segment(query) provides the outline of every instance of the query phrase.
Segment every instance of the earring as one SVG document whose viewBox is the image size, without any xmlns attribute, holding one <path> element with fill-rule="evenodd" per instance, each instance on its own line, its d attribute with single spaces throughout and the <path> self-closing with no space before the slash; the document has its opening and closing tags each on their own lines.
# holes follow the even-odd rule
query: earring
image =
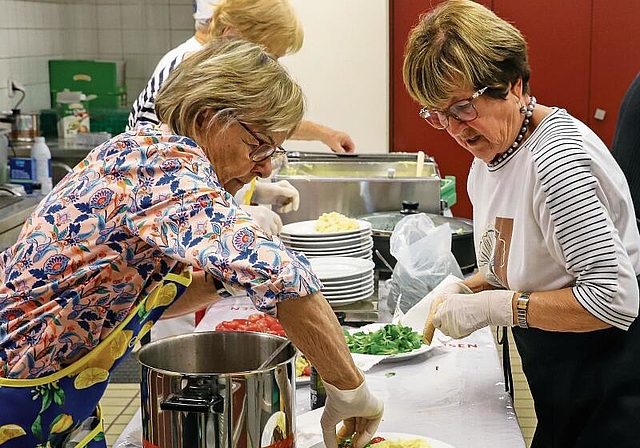
<svg viewBox="0 0 640 448">
<path fill-rule="evenodd" d="M 525 114 L 527 110 L 526 106 L 522 105 L 519 110 L 519 111 L 521 114 Z"/>
</svg>

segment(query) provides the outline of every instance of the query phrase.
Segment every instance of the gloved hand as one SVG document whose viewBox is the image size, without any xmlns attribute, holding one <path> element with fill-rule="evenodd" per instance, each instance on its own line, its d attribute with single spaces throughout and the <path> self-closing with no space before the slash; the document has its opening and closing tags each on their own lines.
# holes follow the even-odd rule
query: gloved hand
<svg viewBox="0 0 640 448">
<path fill-rule="evenodd" d="M 457 282 L 453 283 L 450 283 L 438 290 L 438 295 L 434 297 L 430 305 L 430 311 L 424 326 L 423 333 L 423 341 L 429 346 L 432 342 L 435 330 L 435 327 L 433 323 L 433 319 L 438 305 L 442 302 L 442 296 L 449 294 L 473 294 L 472 290 L 462 282 Z"/>
<path fill-rule="evenodd" d="M 252 202 L 260 204 L 268 204 L 275 205 L 277 213 L 283 213 L 298 210 L 300 198 L 298 190 L 285 180 L 275 182 L 256 182 L 254 191 L 252 197 Z"/>
<path fill-rule="evenodd" d="M 353 448 L 362 448 L 368 443 L 375 433 L 382 418 L 384 407 L 382 400 L 370 392 L 365 381 L 360 386 L 351 390 L 341 390 L 325 382 L 326 400 L 325 408 L 321 420 L 321 425 L 326 448 L 337 448 L 336 425 L 343 420 L 343 425 L 340 429 L 340 438 L 354 437 Z"/>
<path fill-rule="evenodd" d="M 433 325 L 445 334 L 454 338 L 461 338 L 470 334 L 474 331 L 489 325 L 502 326 L 513 326 L 513 317 L 512 300 L 516 292 L 509 290 L 490 290 L 472 294 L 446 294 L 438 297 L 432 305 L 431 311 L 434 315 L 433 320 Z"/>
<path fill-rule="evenodd" d="M 282 221 L 279 215 L 268 208 L 264 206 L 259 206 L 241 205 L 240 207 L 254 219 L 262 229 L 273 235 L 278 234 L 283 225 Z"/>
<path fill-rule="evenodd" d="M 439 295 L 452 294 L 473 294 L 473 292 L 467 285 L 462 282 L 456 282 L 454 283 L 450 283 L 438 290 Z"/>
</svg>

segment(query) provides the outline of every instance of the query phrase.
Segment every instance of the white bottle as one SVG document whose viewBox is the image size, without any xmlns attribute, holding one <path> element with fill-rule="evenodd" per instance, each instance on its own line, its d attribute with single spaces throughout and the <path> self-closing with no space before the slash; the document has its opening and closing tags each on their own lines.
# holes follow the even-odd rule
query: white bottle
<svg viewBox="0 0 640 448">
<path fill-rule="evenodd" d="M 52 189 L 51 160 L 51 153 L 49 148 L 45 142 L 45 137 L 35 137 L 35 142 L 31 149 L 30 156 L 36 168 L 35 171 L 36 175 L 35 182 L 40 184 L 42 194 L 48 194 Z"/>
</svg>

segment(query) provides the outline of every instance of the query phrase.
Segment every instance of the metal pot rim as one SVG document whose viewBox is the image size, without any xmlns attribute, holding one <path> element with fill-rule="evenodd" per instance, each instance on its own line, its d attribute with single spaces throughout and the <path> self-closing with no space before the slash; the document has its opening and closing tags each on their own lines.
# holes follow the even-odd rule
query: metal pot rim
<svg viewBox="0 0 640 448">
<path fill-rule="evenodd" d="M 371 222 L 372 226 L 372 235 L 383 237 L 390 237 L 394 230 L 380 229 L 376 229 L 374 224 L 370 218 L 383 217 L 387 216 L 390 220 L 395 218 L 396 220 L 394 227 L 405 215 L 400 214 L 400 212 L 378 212 L 360 216 L 356 219 L 360 219 Z M 472 228 L 459 232 L 452 227 L 452 239 L 466 237 L 473 234 L 473 223 L 470 219 L 455 217 L 448 217 L 440 215 L 436 215 L 431 213 L 419 212 L 426 214 L 429 218 L 437 217 L 450 224 L 460 223 Z"/>
<path fill-rule="evenodd" d="M 294 350 L 292 355 L 284 360 L 267 368 L 261 369 L 253 369 L 230 372 L 189 372 L 169 369 L 165 367 L 151 365 L 151 363 L 141 360 L 145 353 L 150 351 L 159 346 L 183 339 L 202 338 L 211 337 L 212 334 L 220 334 L 224 335 L 228 333 L 237 335 L 242 334 L 248 335 L 252 338 L 263 339 L 285 340 L 286 338 L 276 335 L 265 333 L 241 331 L 228 332 L 212 331 L 207 331 L 203 332 L 197 332 L 179 335 L 170 336 L 157 340 L 145 345 L 135 354 L 138 362 L 143 366 L 154 371 L 163 373 L 169 375 L 181 375 L 187 377 L 213 376 L 220 377 L 226 377 L 258 375 L 273 371 L 277 368 L 287 364 L 296 358 L 296 350 Z"/>
</svg>

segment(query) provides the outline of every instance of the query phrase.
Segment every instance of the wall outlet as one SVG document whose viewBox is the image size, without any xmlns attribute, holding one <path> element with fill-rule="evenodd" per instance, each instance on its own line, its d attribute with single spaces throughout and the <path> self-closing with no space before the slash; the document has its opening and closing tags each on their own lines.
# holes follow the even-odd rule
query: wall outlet
<svg viewBox="0 0 640 448">
<path fill-rule="evenodd" d="M 11 78 L 8 78 L 7 82 L 8 94 L 8 98 L 12 98 L 18 90 L 24 94 L 25 92 L 25 87 L 19 82 Z"/>
</svg>

